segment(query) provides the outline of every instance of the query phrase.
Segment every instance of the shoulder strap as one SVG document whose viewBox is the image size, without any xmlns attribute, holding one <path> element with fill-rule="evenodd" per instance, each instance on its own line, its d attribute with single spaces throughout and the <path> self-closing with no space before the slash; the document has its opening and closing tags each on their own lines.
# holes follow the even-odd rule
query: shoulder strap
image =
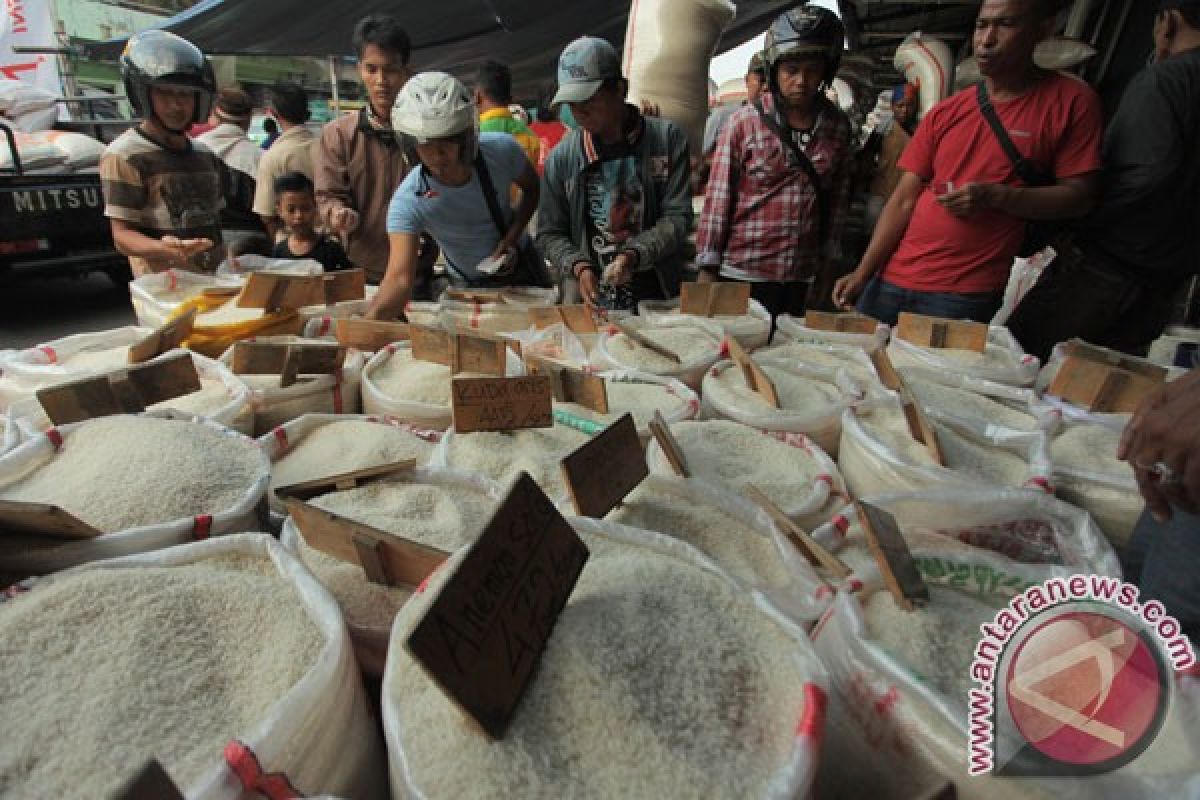
<svg viewBox="0 0 1200 800">
<path fill-rule="evenodd" d="M 827 194 L 820 180 L 819 174 L 809 158 L 795 142 L 792 136 L 784 129 L 773 115 L 767 114 L 760 99 L 753 104 L 760 117 L 791 153 L 805 173 L 814 189 L 816 195 L 820 238 L 823 243 L 827 230 L 828 217 L 827 212 L 828 205 Z"/>
<path fill-rule="evenodd" d="M 476 155 L 474 164 L 478 174 L 482 192 L 500 239 L 507 235 L 507 226 L 496 195 L 495 187 L 482 152 L 482 147 Z"/>
<path fill-rule="evenodd" d="M 976 97 L 980 110 L 1000 145 L 1011 162 L 1018 177 L 1029 186 L 1033 187 L 1053 185 L 1054 180 L 1024 156 L 1015 145 L 1000 119 L 991 101 L 984 81 L 980 81 L 977 85 Z"/>
</svg>

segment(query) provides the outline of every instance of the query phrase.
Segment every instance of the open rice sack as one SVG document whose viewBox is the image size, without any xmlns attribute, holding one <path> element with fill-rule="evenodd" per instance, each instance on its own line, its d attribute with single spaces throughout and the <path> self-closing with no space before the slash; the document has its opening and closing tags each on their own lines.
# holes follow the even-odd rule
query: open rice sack
<svg viewBox="0 0 1200 800">
<path fill-rule="evenodd" d="M 206 289 L 239 287 L 241 283 L 238 278 L 223 277 L 171 269 L 161 272 L 151 273 L 138 277 L 129 283 L 130 298 L 139 325 L 153 329 L 161 327 L 176 316 L 181 305 L 187 301 L 202 295 Z"/>
<path fill-rule="evenodd" d="M 111 798 L 154 757 L 187 796 L 196 800 L 249 800 L 256 797 L 299 797 L 325 793 L 374 800 L 387 797 L 383 747 L 368 706 L 338 606 L 307 570 L 268 535 L 241 534 L 93 564 L 33 582 L 32 588 L 0 604 L 0 641 L 6 667 L 0 679 L 0 705 L 9 733 L 0 767 L 0 786 L 14 797 Z"/>
<path fill-rule="evenodd" d="M 893 336 L 887 350 L 896 367 L 922 367 L 981 378 L 999 383 L 1023 387 L 1032 387 L 1037 379 L 1040 365 L 1036 358 L 1026 354 L 1007 328 L 990 326 L 984 353 L 968 350 L 922 347 Z"/>
<path fill-rule="evenodd" d="M 479 475 L 438 468 L 418 468 L 414 471 L 346 491 L 333 492 L 309 500 L 312 505 L 390 534 L 449 552 L 473 541 L 493 515 L 503 494 L 501 486 Z M 284 546 L 296 554 L 337 600 L 342 610 L 362 668 L 367 674 L 382 675 L 387 654 L 388 640 L 394 617 L 411 595 L 407 589 L 372 583 L 361 565 L 343 561 L 308 545 L 291 516 L 284 523 L 281 538 Z"/>
<path fill-rule="evenodd" d="M 739 492 L 752 485 L 763 492 L 791 519 L 805 529 L 811 530 L 827 522 L 848 498 L 841 475 L 832 459 L 803 434 L 768 433 L 730 421 L 686 421 L 670 426 L 693 477 Z M 647 462 L 653 475 L 670 475 L 674 472 L 657 441 L 652 441 L 647 448 Z"/>
<path fill-rule="evenodd" d="M 962 489 L 949 487 L 930 491 L 872 496 L 863 499 L 893 515 L 909 547 L 932 552 L 986 550 L 1020 563 L 1062 566 L 1074 573 L 1121 577 L 1121 569 L 1115 552 L 1088 513 L 1046 494 L 1008 489 Z M 872 561 L 858 516 L 852 506 L 845 507 L 830 523 L 812 533 L 817 540 L 842 556 L 851 567 Z"/>
<path fill-rule="evenodd" d="M 597 374 L 605 381 L 609 412 L 604 414 L 578 404 L 555 401 L 554 406 L 555 419 L 557 423 L 579 428 L 583 432 L 594 435 L 618 420 L 626 413 L 631 413 L 643 444 L 650 440 L 650 422 L 658 411 L 668 424 L 693 419 L 700 413 L 701 403 L 698 395 L 681 382 L 671 378 L 629 370 L 610 370 Z"/>
<path fill-rule="evenodd" d="M 1108 421 L 1094 422 L 1076 419 L 1067 421 L 1049 442 L 1050 458 L 1053 464 L 1053 480 L 1058 496 L 1090 513 L 1113 545 L 1119 549 L 1126 546 L 1145 507 L 1145 502 L 1139 491 L 1132 466 L 1116 458 L 1117 451 L 1124 427 Z"/>
<path fill-rule="evenodd" d="M 742 370 L 732 361 L 720 361 L 707 372 L 702 385 L 703 408 L 705 418 L 727 419 L 765 431 L 805 434 L 824 450 L 836 457 L 841 433 L 841 418 L 846 409 L 859 400 L 858 387 L 846 374 L 834 368 L 808 367 L 796 365 L 785 359 L 762 357 L 755 360 L 774 386 L 781 408 L 775 408 L 749 385 Z"/>
<path fill-rule="evenodd" d="M 362 374 L 367 361 L 366 355 L 358 351 L 348 351 L 340 370 L 332 374 L 302 375 L 291 386 L 281 387 L 281 375 L 273 374 L 235 376 L 250 389 L 255 416 L 255 435 L 260 436 L 303 415 L 317 413 L 358 414 L 362 407 Z M 291 336 L 255 337 L 256 342 L 288 345 L 325 344 L 319 340 Z M 222 364 L 233 365 L 234 348 L 230 347 L 221 357 Z"/>
<path fill-rule="evenodd" d="M 881 323 L 877 325 L 874 333 L 862 334 L 822 330 L 808 327 L 804 317 L 796 318 L 786 313 L 778 317 L 776 343 L 782 345 L 791 343 L 800 344 L 833 345 L 860 348 L 870 352 L 884 348 L 889 340 L 891 331 L 889 327 Z"/>
<path fill-rule="evenodd" d="M 706 372 L 720 357 L 724 335 L 720 327 L 706 320 L 682 317 L 668 320 L 659 325 L 652 325 L 639 318 L 630 318 L 623 323 L 655 344 L 675 354 L 677 362 L 634 341 L 614 327 L 603 333 L 595 345 L 594 364 L 599 368 L 610 368 L 640 371 L 677 379 L 694 390 L 699 390 Z"/>
<path fill-rule="evenodd" d="M 779 361 L 799 367 L 844 371 L 857 390 L 856 394 L 873 403 L 891 395 L 882 384 L 866 350 L 860 346 L 841 344 L 790 343 L 774 345 L 755 354 L 756 359 Z"/>
<path fill-rule="evenodd" d="M 90 539 L 66 539 L 11 533 L 0 536 L 0 572 L 28 575 L 45 574 L 94 560 L 150 551 L 198 539 L 261 528 L 259 510 L 269 482 L 269 462 L 253 440 L 209 420 L 167 413 L 111 416 L 56 428 L 31 438 L 0 459 L 0 500 L 57 505 L 102 533 Z"/>
<path fill-rule="evenodd" d="M 521 287 L 462 293 L 452 289 L 446 291 L 439 300 L 439 316 L 442 327 L 452 330 L 461 329 L 497 333 L 503 333 L 527 330 L 532 324 L 528 311 L 530 307 L 552 306 L 558 302 L 558 290 L 554 288 Z"/>
<path fill-rule="evenodd" d="M 997 426 L 1019 431 L 1053 431 L 1060 424 L 1061 414 L 1047 407 L 1032 389 L 1016 387 L 966 375 L 918 367 L 907 367 L 898 371 L 917 401 L 925 408 L 937 413 L 972 421 L 985 421 Z"/>
<path fill-rule="evenodd" d="M 666 538 L 647 532 L 632 532 L 591 520 L 571 521 L 591 553 L 503 739 L 489 740 L 442 692 L 408 653 L 405 640 L 467 552 L 459 551 L 401 611 L 394 626 L 383 688 L 384 719 L 394 797 L 464 798 L 583 796 L 797 798 L 807 796 L 819 757 L 824 705 L 824 670 L 799 626 L 721 573 L 712 563 L 679 541 L 669 541 L 670 555 L 652 543 Z"/>
<path fill-rule="evenodd" d="M 531 327 L 525 330 L 510 332 L 504 335 L 520 343 L 522 356 L 533 356 L 576 369 L 590 369 L 590 356 L 597 337 L 593 334 L 577 334 L 560 322 L 541 329 Z"/>
<path fill-rule="evenodd" d="M 720 327 L 725 335 L 734 337 L 742 347 L 749 351 L 755 350 L 766 346 L 770 340 L 771 326 L 771 315 L 760 302 L 751 298 L 746 314 L 737 315 L 717 315 L 710 317 L 682 314 L 680 310 L 680 300 L 676 298 L 668 301 L 643 301 L 639 303 L 638 312 L 639 317 L 644 318 L 652 327 L 675 321 L 691 319 L 714 323 Z"/>
</svg>

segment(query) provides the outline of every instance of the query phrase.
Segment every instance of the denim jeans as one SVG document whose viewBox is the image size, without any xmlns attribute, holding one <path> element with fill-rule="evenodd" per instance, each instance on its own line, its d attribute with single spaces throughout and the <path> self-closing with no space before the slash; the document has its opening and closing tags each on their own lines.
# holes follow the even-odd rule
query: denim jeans
<svg viewBox="0 0 1200 800">
<path fill-rule="evenodd" d="M 1176 511 L 1172 520 L 1165 524 L 1157 523 L 1147 510 L 1140 519 L 1122 559 L 1127 579 L 1140 587 L 1143 600 L 1156 599 L 1179 621 L 1185 634 L 1200 646 L 1200 517 Z"/>
<path fill-rule="evenodd" d="M 900 313 L 907 312 L 955 320 L 965 319 L 989 323 L 1002 304 L 1002 295 L 998 293 L 983 293 L 973 294 L 925 292 L 901 288 L 882 280 L 878 275 L 869 282 L 857 306 L 858 311 L 891 326 L 896 325 Z"/>
</svg>

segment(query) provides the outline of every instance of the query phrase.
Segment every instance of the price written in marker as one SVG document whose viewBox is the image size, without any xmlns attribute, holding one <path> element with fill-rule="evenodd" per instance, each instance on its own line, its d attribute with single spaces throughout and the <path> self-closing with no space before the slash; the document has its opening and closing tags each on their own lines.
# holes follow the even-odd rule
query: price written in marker
<svg viewBox="0 0 1200 800">
<path fill-rule="evenodd" d="M 632 415 L 628 413 L 562 460 L 562 469 L 574 507 L 580 516 L 602 519 L 648 476 L 648 467 Z"/>
<path fill-rule="evenodd" d="M 553 427 L 553 383 L 548 376 L 526 376 L 507 378 L 465 378 L 457 377 L 452 380 L 452 412 L 455 432 L 462 433 L 481 431 L 502 431 Z"/>
<path fill-rule="evenodd" d="M 406 642 L 407 649 L 448 696 L 494 738 L 502 738 L 534 674 L 558 617 L 564 608 L 589 555 L 585 545 L 530 476 L 522 472 L 499 509 L 444 585 Z"/>
</svg>

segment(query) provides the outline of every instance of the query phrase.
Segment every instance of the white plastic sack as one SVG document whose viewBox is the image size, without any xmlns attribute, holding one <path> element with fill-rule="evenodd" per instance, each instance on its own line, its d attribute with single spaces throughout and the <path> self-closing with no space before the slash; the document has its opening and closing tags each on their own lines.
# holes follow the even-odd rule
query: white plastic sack
<svg viewBox="0 0 1200 800">
<path fill-rule="evenodd" d="M 0 114 L 12 118 L 19 116 L 28 112 L 53 108 L 57 105 L 55 95 L 47 90 L 19 80 L 0 78 Z"/>
<path fill-rule="evenodd" d="M 697 335 L 708 338 L 712 344 L 712 350 L 692 362 L 680 364 L 677 368 L 655 373 L 678 380 L 694 390 L 699 391 L 707 370 L 722 357 L 724 332 L 716 324 L 696 318 L 681 318 L 674 320 L 665 320 L 662 324 L 653 326 L 637 318 L 626 320 L 624 324 L 637 331 L 651 328 L 684 327 L 696 329 Z M 621 333 L 611 327 L 598 338 L 593 355 L 593 363 L 600 369 L 640 370 L 637 364 L 625 364 L 612 354 L 608 343 Z"/>
<path fill-rule="evenodd" d="M 783 361 L 797 367 L 844 372 L 847 382 L 842 385 L 855 387 L 854 397 L 860 398 L 853 403 L 856 408 L 867 409 L 880 404 L 893 402 L 893 394 L 883 386 L 866 350 L 860 346 L 851 344 L 826 344 L 794 342 L 774 345 L 759 352 L 755 358 Z"/>
<path fill-rule="evenodd" d="M 210 276 L 174 269 L 140 276 L 129 283 L 130 298 L 139 325 L 152 329 L 160 327 L 170 320 L 179 306 L 193 297 L 202 294 L 205 289 L 224 287 L 237 287 L 241 284 L 235 279 L 220 279 Z"/>
<path fill-rule="evenodd" d="M 920 347 L 894 336 L 888 347 L 888 353 L 896 367 L 919 366 L 962 374 L 1016 386 L 1031 387 L 1037 378 L 1040 364 L 1034 356 L 1025 354 L 1017 341 L 1006 328 L 990 327 L 985 353 L 962 360 L 954 356 L 961 356 L 962 351 L 941 351 L 937 348 Z"/>
<path fill-rule="evenodd" d="M 520 343 L 522 356 L 534 356 L 579 369 L 587 369 L 589 357 L 589 349 L 580 335 L 572 331 L 563 324 L 559 323 L 540 329 L 532 327 L 525 330 L 507 333 L 506 336 Z"/>
<path fill-rule="evenodd" d="M 1043 69 L 1061 71 L 1068 71 L 1094 57 L 1097 51 L 1085 42 L 1065 37 L 1052 37 L 1039 42 L 1034 53 L 1034 62 Z M 975 56 L 970 56 L 958 65 L 955 80 L 955 89 L 962 89 L 977 83 L 983 78 Z"/>
<path fill-rule="evenodd" d="M 194 784 L 180 788 L 191 800 L 254 800 L 265 796 L 266 776 L 278 776 L 274 782 L 291 786 L 299 797 L 327 793 L 365 800 L 383 800 L 387 795 L 384 767 L 385 754 L 366 697 L 337 603 L 301 563 L 268 535 L 247 533 L 89 564 L 79 570 L 183 567 L 210 559 L 241 556 L 269 559 L 280 577 L 289 583 L 325 643 L 301 679 L 250 730 L 240 731 L 224 752 L 214 752 L 210 769 Z M 42 581 L 37 581 L 31 591 L 37 592 Z M 61 576 L 43 579 L 48 584 Z"/>
<path fill-rule="evenodd" d="M 234 279 L 238 284 L 243 283 L 249 274 L 259 272 L 288 275 L 317 275 L 325 273 L 321 263 L 313 259 L 279 259 L 249 254 L 222 261 L 216 271 L 216 277 Z"/>
<path fill-rule="evenodd" d="M 1132 467 L 1121 463 L 1114 472 L 1111 464 L 1095 463 L 1087 464 L 1077 463 L 1071 464 L 1057 458 L 1051 453 L 1053 482 L 1060 498 L 1086 511 L 1094 517 L 1098 525 L 1115 547 L 1122 548 L 1127 545 L 1146 505 L 1138 487 Z M 1088 426 L 1096 426 L 1110 430 L 1115 436 L 1124 430 L 1124 419 L 1113 419 L 1111 415 L 1090 415 L 1081 412 L 1066 416 L 1063 426 L 1055 433 L 1055 438 L 1073 429 Z"/>
<path fill-rule="evenodd" d="M 1001 307 L 991 321 L 991 326 L 1004 326 L 1024 298 L 1037 283 L 1045 270 L 1058 256 L 1053 247 L 1047 247 L 1027 258 L 1017 257 L 1012 267 Z"/>
<path fill-rule="evenodd" d="M 450 330 L 465 329 L 496 333 L 504 333 L 526 330 L 532 325 L 527 309 L 534 307 L 555 305 L 558 300 L 558 290 L 554 288 L 524 287 L 512 287 L 498 292 L 496 302 L 469 301 L 458 299 L 447 292 L 440 298 L 438 306 L 441 326 Z M 412 322 L 412 311 L 405 310 Z"/>
<path fill-rule="evenodd" d="M 140 527 L 104 534 L 88 540 L 56 540 L 9 535 L 0 540 L 0 563 L 6 571 L 33 574 L 47 574 L 91 561 L 148 552 L 207 538 L 260 529 L 264 524 L 265 506 L 264 499 L 269 481 L 269 464 L 265 455 L 261 455 L 261 470 L 237 502 L 231 508 L 217 509 L 196 517 L 164 521 L 160 524 Z M 0 484 L 6 484 L 17 479 L 53 459 L 63 438 L 85 422 L 61 427 L 28 439 L 0 459 Z M 229 437 L 254 443 L 242 435 L 207 419 L 168 412 L 150 412 L 152 416 L 189 421 L 212 428 Z M 119 448 L 114 448 L 114 458 L 120 458 Z"/>
<path fill-rule="evenodd" d="M 921 118 L 938 103 L 951 95 L 954 83 L 954 63 L 953 56 L 948 46 L 938 38 L 925 35 L 919 31 L 908 36 L 896 50 L 893 61 L 896 71 L 903 75 L 907 82 L 919 86 L 920 98 L 918 114 Z"/>
<path fill-rule="evenodd" d="M 659 410 L 668 425 L 687 420 L 695 419 L 701 411 L 701 402 L 697 394 L 681 382 L 675 379 L 632 370 L 608 370 L 597 374 L 609 383 L 643 383 L 661 385 L 665 392 L 673 396 L 674 401 L 670 407 L 663 407 Z M 557 424 L 570 425 L 592 436 L 606 428 L 607 424 L 573 414 L 555 402 L 555 420 Z M 635 419 L 640 439 L 644 446 L 652 436 L 648 421 Z M 610 403 L 610 416 L 614 417 L 608 424 L 615 422 L 626 410 Z"/>
<path fill-rule="evenodd" d="M 827 345 L 837 345 L 859 347 L 871 352 L 886 346 L 890 336 L 890 328 L 880 322 L 873 334 L 859 334 L 819 330 L 807 327 L 805 317 L 797 318 L 784 313 L 777 318 L 777 344 L 793 343 Z"/>
<path fill-rule="evenodd" d="M 50 108 L 31 110 L 9 118 L 17 130 L 26 133 L 36 133 L 48 131 L 58 122 L 60 111 L 56 106 Z"/>
<path fill-rule="evenodd" d="M 910 388 L 928 383 L 964 390 L 1000 402 L 1016 411 L 1030 415 L 1039 430 L 1053 432 L 1061 422 L 1062 414 L 1045 403 L 1034 390 L 995 382 L 980 378 L 921 367 L 908 367 L 899 371 Z M 953 408 L 932 409 L 963 419 L 972 419 L 969 411 Z"/>
<path fill-rule="evenodd" d="M 18 157 L 24 170 L 39 170 L 66 164 L 68 160 L 68 154 L 48 138 L 48 134 L 44 132 L 17 132 L 15 136 Z M 15 164 L 7 138 L 0 137 L 0 170 L 15 170 Z M 58 114 L 52 108 L 51 113 Z"/>
<path fill-rule="evenodd" d="M 745 350 L 752 351 L 764 347 L 769 343 L 771 331 L 771 313 L 760 303 L 751 297 L 747 314 L 734 316 L 728 315 L 709 317 L 680 314 L 680 300 L 676 298 L 668 301 L 643 301 L 639 303 L 638 312 L 639 317 L 644 318 L 649 325 L 657 326 L 674 321 L 689 320 L 698 320 L 718 325 L 726 335 L 732 335 Z"/>
</svg>

